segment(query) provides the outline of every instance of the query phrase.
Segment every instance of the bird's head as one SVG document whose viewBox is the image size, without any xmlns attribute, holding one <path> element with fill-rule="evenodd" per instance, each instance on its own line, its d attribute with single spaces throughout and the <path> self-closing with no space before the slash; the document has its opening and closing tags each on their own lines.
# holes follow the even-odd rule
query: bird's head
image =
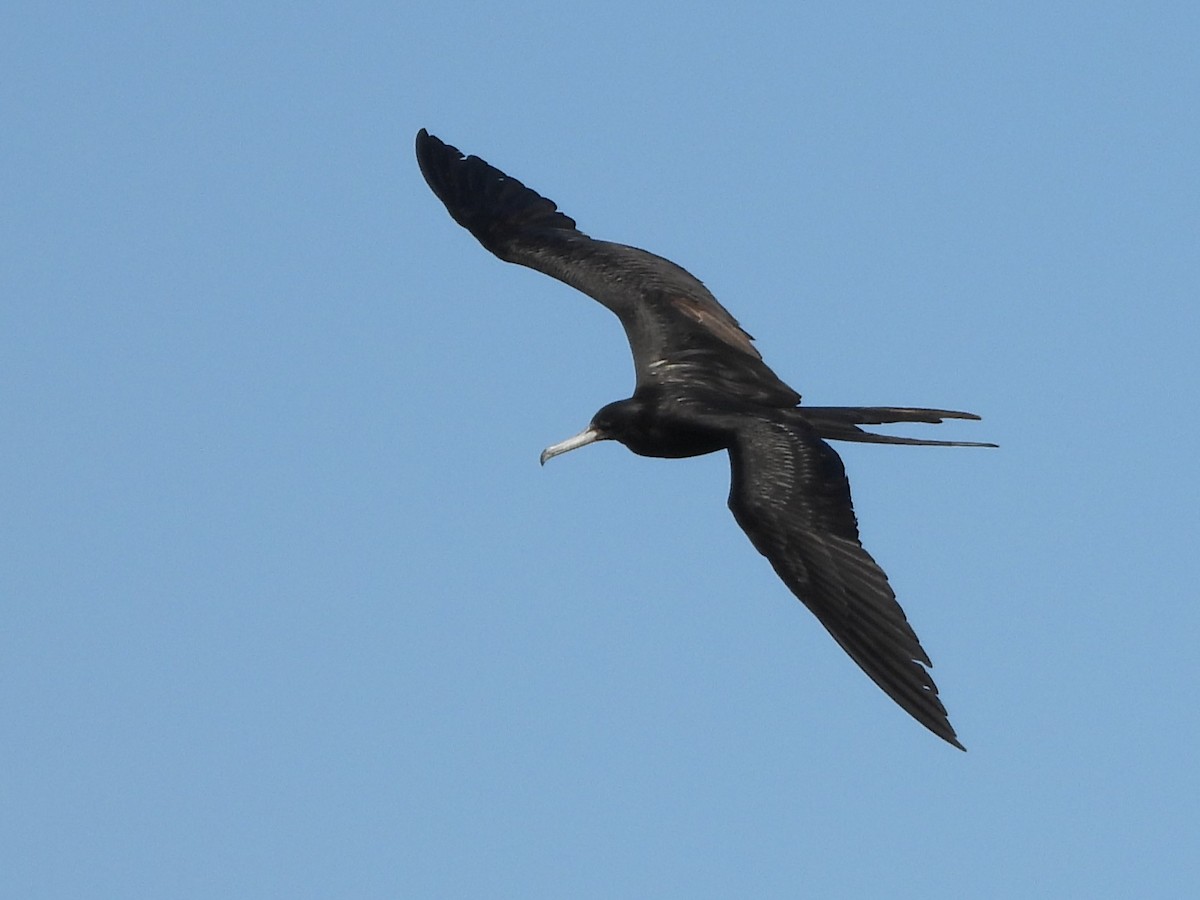
<svg viewBox="0 0 1200 900">
<path fill-rule="evenodd" d="M 603 407 L 595 414 L 587 428 L 578 434 L 545 449 L 540 456 L 542 466 L 551 458 L 598 441 L 615 440 L 635 450 L 636 435 L 645 429 L 641 421 L 644 411 L 642 402 L 635 397 L 611 403 Z"/>
</svg>

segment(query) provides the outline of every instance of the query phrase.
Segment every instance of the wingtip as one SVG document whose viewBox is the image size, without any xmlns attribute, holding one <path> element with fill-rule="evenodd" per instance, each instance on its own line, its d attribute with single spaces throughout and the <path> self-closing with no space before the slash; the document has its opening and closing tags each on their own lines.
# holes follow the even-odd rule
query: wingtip
<svg viewBox="0 0 1200 900">
<path fill-rule="evenodd" d="M 418 132 L 415 139 L 415 149 L 417 158 L 423 173 L 430 174 L 436 166 L 445 166 L 445 160 L 462 160 L 465 156 L 460 150 L 428 132 L 426 128 L 421 128 Z"/>
<path fill-rule="evenodd" d="M 428 185 L 446 207 L 452 218 L 471 233 L 491 252 L 506 260 L 505 249 L 525 232 L 547 229 L 572 232 L 581 237 L 574 220 L 557 209 L 556 204 L 477 156 L 468 156 L 456 147 L 441 140 L 422 128 L 416 136 L 416 155 L 419 168 Z"/>
<path fill-rule="evenodd" d="M 426 128 L 421 128 L 417 133 L 415 140 L 415 147 L 417 158 L 424 166 L 437 152 L 443 152 L 449 146 L 437 137 L 429 133 Z"/>
<path fill-rule="evenodd" d="M 921 711 L 910 708 L 893 695 L 891 695 L 908 713 L 929 731 L 960 751 L 967 752 L 967 748 L 961 743 L 953 726 L 950 722 L 948 715 L 939 700 L 937 701 L 938 711 L 934 715 L 921 714 Z"/>
</svg>

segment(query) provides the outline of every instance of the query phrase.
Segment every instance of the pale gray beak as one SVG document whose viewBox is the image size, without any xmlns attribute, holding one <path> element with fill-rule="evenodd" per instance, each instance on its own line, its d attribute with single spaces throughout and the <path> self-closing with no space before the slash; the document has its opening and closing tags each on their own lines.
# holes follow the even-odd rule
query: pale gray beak
<svg viewBox="0 0 1200 900">
<path fill-rule="evenodd" d="M 543 466 L 549 459 L 572 450 L 582 447 L 605 438 L 594 426 L 589 425 L 585 430 L 576 435 L 545 449 L 540 456 L 540 462 Z"/>
</svg>

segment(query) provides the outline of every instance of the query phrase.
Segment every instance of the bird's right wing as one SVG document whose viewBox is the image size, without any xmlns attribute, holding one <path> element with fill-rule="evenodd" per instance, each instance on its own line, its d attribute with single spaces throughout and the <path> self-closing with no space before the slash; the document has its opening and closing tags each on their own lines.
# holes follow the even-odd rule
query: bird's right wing
<svg viewBox="0 0 1200 900">
<path fill-rule="evenodd" d="M 631 346 L 638 387 L 691 382 L 705 374 L 709 388 L 746 399 L 792 406 L 801 399 L 763 363 L 750 337 L 698 279 L 673 262 L 638 248 L 594 239 L 579 231 L 573 219 L 557 209 L 556 204 L 476 156 L 464 156 L 459 150 L 422 130 L 416 137 L 416 153 L 423 176 L 457 223 L 472 233 L 486 249 L 503 260 L 535 269 L 583 291 L 619 316 Z"/>
<path fill-rule="evenodd" d="M 737 521 L 791 591 L 814 613 L 832 636 L 873 681 L 926 728 L 961 749 L 927 668 L 931 663 L 895 597 L 884 572 L 861 545 L 844 468 L 836 452 L 803 422 L 748 419 L 730 450 L 733 483 L 728 503 Z"/>
</svg>

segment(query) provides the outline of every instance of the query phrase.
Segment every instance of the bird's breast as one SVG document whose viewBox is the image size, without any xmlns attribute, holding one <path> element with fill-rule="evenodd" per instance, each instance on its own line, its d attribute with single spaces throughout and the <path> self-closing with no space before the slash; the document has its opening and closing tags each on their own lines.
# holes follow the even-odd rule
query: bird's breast
<svg viewBox="0 0 1200 900">
<path fill-rule="evenodd" d="M 720 421 L 715 421 L 682 403 L 666 402 L 638 417 L 619 439 L 632 451 L 643 456 L 663 458 L 685 458 L 703 455 L 728 448 L 734 436 Z"/>
</svg>

